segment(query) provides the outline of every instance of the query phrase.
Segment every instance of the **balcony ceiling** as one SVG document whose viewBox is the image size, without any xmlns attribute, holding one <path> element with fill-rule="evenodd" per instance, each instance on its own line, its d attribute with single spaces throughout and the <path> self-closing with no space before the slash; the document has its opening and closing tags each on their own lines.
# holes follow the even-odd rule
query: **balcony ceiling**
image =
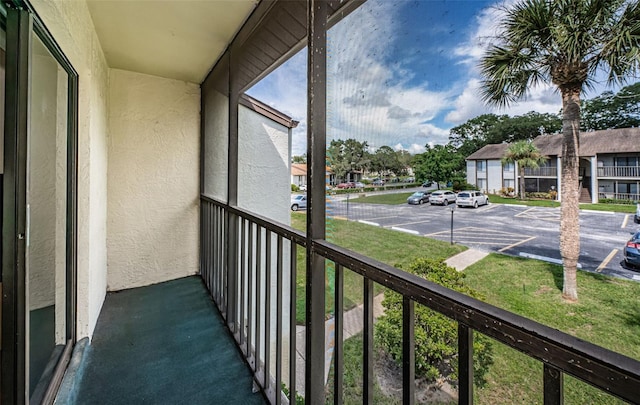
<svg viewBox="0 0 640 405">
<path fill-rule="evenodd" d="M 260 0 L 86 0 L 107 62 L 110 67 L 196 83 L 200 83 Z"/>
</svg>

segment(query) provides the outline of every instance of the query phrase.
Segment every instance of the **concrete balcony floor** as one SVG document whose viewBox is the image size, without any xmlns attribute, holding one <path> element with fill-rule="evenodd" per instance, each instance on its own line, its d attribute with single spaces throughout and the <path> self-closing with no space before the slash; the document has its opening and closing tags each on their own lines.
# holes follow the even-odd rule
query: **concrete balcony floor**
<svg viewBox="0 0 640 405">
<path fill-rule="evenodd" d="M 85 363 L 77 395 L 77 404 L 262 404 L 266 403 L 261 393 L 252 393 L 252 379 L 247 365 L 243 360 L 200 278 L 194 276 L 149 286 L 107 294 L 91 344 L 85 356 Z"/>
</svg>

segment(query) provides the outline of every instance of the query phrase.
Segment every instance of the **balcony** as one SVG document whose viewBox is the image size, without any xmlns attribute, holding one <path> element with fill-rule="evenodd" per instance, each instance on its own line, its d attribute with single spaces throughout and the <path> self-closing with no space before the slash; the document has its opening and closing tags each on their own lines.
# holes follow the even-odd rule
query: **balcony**
<svg viewBox="0 0 640 405">
<path fill-rule="evenodd" d="M 639 400 L 637 387 L 640 382 L 640 362 L 458 293 L 322 240 L 308 241 L 301 232 L 205 197 L 201 197 L 202 237 L 202 276 L 250 368 L 256 382 L 264 392 L 270 403 L 287 403 L 292 400 L 290 387 L 297 387 L 297 396 L 319 393 L 306 403 L 322 403 L 327 368 L 316 364 L 331 364 L 334 378 L 329 384 L 334 397 L 325 400 L 342 404 L 344 368 L 344 313 L 336 310 L 331 327 L 326 327 L 324 316 L 315 321 L 307 310 L 306 329 L 307 346 L 303 356 L 313 361 L 291 361 L 296 355 L 296 342 L 288 337 L 295 330 L 296 290 L 286 287 L 296 282 L 297 250 L 305 248 L 335 269 L 335 290 L 332 298 L 336 308 L 344 308 L 344 275 L 351 271 L 363 277 L 362 382 L 362 401 L 369 404 L 373 397 L 373 365 L 374 283 L 401 294 L 403 298 L 403 306 L 402 377 L 402 395 L 404 403 L 415 403 L 414 367 L 415 360 L 414 308 L 416 304 L 426 306 L 458 322 L 458 403 L 473 404 L 473 335 L 482 334 L 540 361 L 543 371 L 544 403 L 563 404 L 563 380 L 565 375 L 575 377 L 624 400 L 634 402 Z M 335 343 L 331 351 L 325 351 L 326 328 L 333 328 Z M 325 304 L 314 301 L 311 283 L 307 277 L 307 307 Z M 322 388 L 305 386 L 319 383 Z"/>
<path fill-rule="evenodd" d="M 597 168 L 597 176 L 600 178 L 640 178 L 640 166 L 603 166 Z"/>
<path fill-rule="evenodd" d="M 540 167 L 538 168 L 525 168 L 524 171 L 525 176 L 530 177 L 557 177 L 557 167 Z"/>
</svg>

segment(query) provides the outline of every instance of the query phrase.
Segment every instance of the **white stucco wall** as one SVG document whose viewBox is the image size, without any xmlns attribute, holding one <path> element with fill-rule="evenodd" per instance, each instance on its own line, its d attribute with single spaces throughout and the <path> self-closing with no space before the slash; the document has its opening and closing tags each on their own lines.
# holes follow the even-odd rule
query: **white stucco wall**
<svg viewBox="0 0 640 405">
<path fill-rule="evenodd" d="M 500 160 L 488 160 L 487 165 L 487 192 L 492 193 L 499 193 L 502 187 L 502 176 L 503 172 L 502 168 L 502 164 Z"/>
<path fill-rule="evenodd" d="M 108 290 L 117 290 L 147 285 L 194 274 L 198 271 L 199 230 L 199 168 L 200 92 L 199 85 L 116 69 L 110 69 L 110 90 L 108 196 Z"/>
<path fill-rule="evenodd" d="M 229 100 L 227 96 L 217 91 L 213 87 L 204 92 L 205 98 L 203 102 L 205 106 L 205 111 L 203 112 L 205 145 L 204 146 L 204 188 L 203 193 L 208 196 L 223 202 L 227 202 L 228 190 L 228 166 Z"/>
<path fill-rule="evenodd" d="M 467 183 L 475 185 L 477 185 L 476 176 L 476 165 L 475 160 L 467 160 L 466 163 L 467 179 Z"/>
<path fill-rule="evenodd" d="M 79 93 L 78 124 L 79 134 L 78 157 L 79 162 L 78 177 L 78 246 L 77 337 L 81 338 L 92 334 L 106 294 L 107 270 L 106 230 L 107 204 L 107 159 L 108 109 L 108 70 L 105 58 L 95 31 L 86 3 L 81 1 L 30 0 L 31 3 L 79 75 Z"/>
<path fill-rule="evenodd" d="M 238 112 L 239 116 L 238 189 L 238 206 L 258 214 L 288 225 L 290 221 L 290 192 L 289 145 L 289 133 L 288 128 L 269 119 L 241 105 Z"/>
</svg>

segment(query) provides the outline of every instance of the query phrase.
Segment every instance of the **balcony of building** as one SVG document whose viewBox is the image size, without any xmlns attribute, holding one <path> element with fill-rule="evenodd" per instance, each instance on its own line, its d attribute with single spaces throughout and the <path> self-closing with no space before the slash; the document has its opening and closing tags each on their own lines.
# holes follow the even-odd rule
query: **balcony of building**
<svg viewBox="0 0 640 405">
<path fill-rule="evenodd" d="M 619 178 L 623 179 L 628 178 L 640 178 L 640 166 L 598 166 L 597 169 L 597 174 L 598 178 L 603 179 L 614 179 Z"/>
<path fill-rule="evenodd" d="M 557 167 L 542 167 L 534 168 L 524 167 L 524 173 L 525 177 L 557 177 Z"/>
</svg>

